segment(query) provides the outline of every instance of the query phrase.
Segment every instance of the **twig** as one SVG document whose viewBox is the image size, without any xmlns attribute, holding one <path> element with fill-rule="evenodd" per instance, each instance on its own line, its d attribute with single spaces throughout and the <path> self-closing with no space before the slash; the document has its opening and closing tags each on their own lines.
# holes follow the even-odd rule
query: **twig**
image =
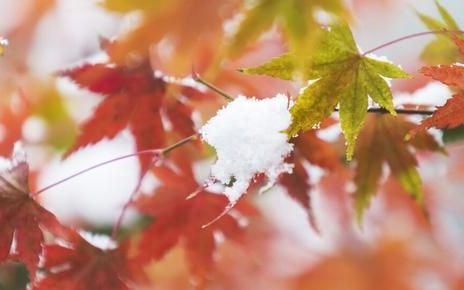
<svg viewBox="0 0 464 290">
<path fill-rule="evenodd" d="M 205 86 L 211 90 L 222 96 L 228 101 L 233 101 L 234 99 L 234 98 L 219 88 L 214 85 L 203 79 L 197 74 L 193 73 L 195 74 L 192 74 L 192 78 L 197 82 Z"/>
<path fill-rule="evenodd" d="M 428 110 L 424 110 L 404 109 L 395 109 L 396 113 L 400 114 L 411 115 L 424 115 L 428 116 L 433 114 L 434 112 L 435 111 Z M 369 113 L 374 113 L 385 114 L 389 113 L 389 111 L 383 108 L 370 108 L 366 111 Z M 333 110 L 336 112 L 338 112 L 341 111 L 337 108 Z"/>
<path fill-rule="evenodd" d="M 49 185 L 31 194 L 31 196 L 35 197 L 48 190 L 80 175 L 109 164 L 122 160 L 143 155 L 153 155 L 153 158 L 158 157 L 158 158 L 165 155 L 169 153 L 175 149 L 185 144 L 195 140 L 198 138 L 198 133 L 190 136 L 174 144 L 162 149 L 152 149 L 144 150 L 129 154 L 117 157 L 94 165 L 90 167 L 84 169 L 74 174 Z"/>
<path fill-rule="evenodd" d="M 363 53 L 362 56 L 365 56 L 376 51 L 392 45 L 403 41 L 427 35 L 446 34 L 464 34 L 464 31 L 460 30 L 435 30 L 433 31 L 428 31 L 416 33 L 404 36 L 393 40 L 378 46 Z"/>
</svg>

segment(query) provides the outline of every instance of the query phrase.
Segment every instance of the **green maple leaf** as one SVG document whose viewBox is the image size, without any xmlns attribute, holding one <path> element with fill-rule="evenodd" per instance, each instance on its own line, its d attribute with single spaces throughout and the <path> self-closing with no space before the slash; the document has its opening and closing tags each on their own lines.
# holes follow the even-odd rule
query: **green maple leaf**
<svg viewBox="0 0 464 290">
<path fill-rule="evenodd" d="M 451 37 L 452 34 L 442 34 L 436 36 L 436 38 L 426 45 L 421 54 L 421 59 L 427 63 L 432 65 L 445 64 L 451 64 L 462 59 L 459 52 Z M 459 31 L 460 29 L 457 23 L 448 11 L 439 3 L 435 1 L 436 6 L 442 20 L 417 12 L 417 14 L 426 27 L 431 30 L 440 30 Z"/>
<path fill-rule="evenodd" d="M 317 37 L 317 33 L 319 25 L 315 18 L 315 13 L 319 10 L 332 13 L 341 16 L 347 16 L 348 14 L 341 0 L 258 0 L 251 8 L 245 11 L 244 19 L 233 37 L 229 46 L 229 53 L 233 55 L 235 54 L 248 44 L 255 40 L 262 34 L 270 29 L 275 22 L 281 25 L 293 51 L 297 54 L 302 55 L 305 51 L 309 50 Z"/>
<path fill-rule="evenodd" d="M 258 67 L 241 70 L 245 73 L 267 75 L 288 80 L 301 77 L 305 80 L 313 80 L 314 82 L 304 89 L 291 109 L 293 121 L 288 131 L 290 136 L 296 135 L 299 131 L 311 129 L 333 113 L 335 107 L 339 104 L 341 126 L 347 142 L 347 158 L 351 159 L 353 153 L 355 141 L 367 113 L 369 96 L 379 105 L 384 108 L 393 115 L 396 114 L 392 101 L 392 94 L 386 78 L 406 78 L 410 76 L 400 68 L 388 61 L 381 61 L 363 54 L 358 49 L 349 27 L 346 23 L 340 21 L 321 33 L 320 42 L 310 58 L 300 61 L 304 67 L 302 75 L 297 75 L 297 67 L 295 63 L 299 59 L 293 54 L 284 54 Z"/>
</svg>

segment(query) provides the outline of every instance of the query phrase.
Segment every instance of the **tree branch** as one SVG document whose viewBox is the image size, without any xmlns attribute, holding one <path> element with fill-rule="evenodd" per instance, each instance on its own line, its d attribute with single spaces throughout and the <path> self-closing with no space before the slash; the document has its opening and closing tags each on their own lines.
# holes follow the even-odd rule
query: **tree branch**
<svg viewBox="0 0 464 290">
<path fill-rule="evenodd" d="M 432 110 L 424 110 L 406 109 L 395 109 L 395 110 L 398 114 L 411 115 L 424 115 L 428 116 L 433 114 L 435 112 Z M 383 108 L 370 108 L 366 111 L 369 113 L 373 113 L 386 114 L 390 112 Z M 337 108 L 333 110 L 336 112 L 339 112 L 339 109 Z"/>
</svg>

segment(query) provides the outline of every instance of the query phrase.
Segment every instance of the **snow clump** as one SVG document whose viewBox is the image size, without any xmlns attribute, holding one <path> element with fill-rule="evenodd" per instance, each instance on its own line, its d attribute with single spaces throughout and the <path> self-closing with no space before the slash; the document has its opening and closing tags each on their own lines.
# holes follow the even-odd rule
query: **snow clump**
<svg viewBox="0 0 464 290">
<path fill-rule="evenodd" d="M 235 204 L 245 192 L 253 178 L 257 174 L 262 173 L 267 177 L 269 182 L 268 186 L 272 186 L 281 173 L 291 173 L 293 166 L 284 162 L 285 157 L 293 151 L 293 145 L 289 143 L 285 131 L 291 123 L 291 116 L 288 108 L 289 104 L 287 96 L 280 94 L 275 97 L 264 99 L 248 98 L 244 96 L 240 96 L 223 108 L 200 129 L 201 138 L 216 149 L 217 161 L 211 167 L 211 177 L 227 186 L 224 193 L 228 197 L 230 204 Z"/>
</svg>

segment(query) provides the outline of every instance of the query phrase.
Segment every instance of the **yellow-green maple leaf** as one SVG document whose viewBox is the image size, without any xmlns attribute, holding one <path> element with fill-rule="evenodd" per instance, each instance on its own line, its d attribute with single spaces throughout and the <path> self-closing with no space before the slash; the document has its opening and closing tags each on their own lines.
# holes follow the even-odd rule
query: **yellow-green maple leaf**
<svg viewBox="0 0 464 290">
<path fill-rule="evenodd" d="M 381 61 L 363 54 L 358 49 L 349 27 L 346 23 L 340 21 L 321 33 L 320 42 L 316 48 L 313 55 L 302 61 L 304 68 L 302 77 L 306 80 L 313 80 L 314 82 L 304 89 L 291 109 L 293 121 L 288 131 L 290 136 L 296 135 L 299 131 L 311 129 L 332 114 L 338 103 L 340 112 L 341 126 L 347 142 L 347 158 L 351 159 L 353 153 L 355 141 L 367 113 L 369 96 L 379 105 L 392 114 L 396 114 L 392 101 L 392 94 L 386 78 L 406 78 L 410 76 L 400 68 L 388 61 Z M 259 67 L 241 70 L 246 73 L 267 75 L 288 80 L 294 79 L 297 57 L 293 54 L 284 54 Z"/>
<path fill-rule="evenodd" d="M 252 7 L 245 12 L 244 18 L 232 39 L 229 48 L 229 53 L 233 55 L 239 51 L 245 46 L 256 39 L 265 32 L 271 28 L 274 23 L 279 23 L 283 28 L 291 47 L 297 55 L 301 55 L 310 48 L 316 39 L 319 25 L 315 19 L 315 14 L 319 9 L 328 12 L 343 16 L 347 15 L 345 8 L 340 0 L 257 0 Z"/>
<path fill-rule="evenodd" d="M 432 65 L 445 64 L 451 64 L 461 59 L 459 51 L 451 38 L 452 34 L 438 34 L 436 38 L 426 45 L 421 54 L 421 59 L 427 63 Z M 435 1 L 437 8 L 442 19 L 436 19 L 427 15 L 417 12 L 420 19 L 428 29 L 437 31 L 441 30 L 458 31 L 460 30 L 459 26 L 449 12 L 439 2 Z"/>
</svg>

